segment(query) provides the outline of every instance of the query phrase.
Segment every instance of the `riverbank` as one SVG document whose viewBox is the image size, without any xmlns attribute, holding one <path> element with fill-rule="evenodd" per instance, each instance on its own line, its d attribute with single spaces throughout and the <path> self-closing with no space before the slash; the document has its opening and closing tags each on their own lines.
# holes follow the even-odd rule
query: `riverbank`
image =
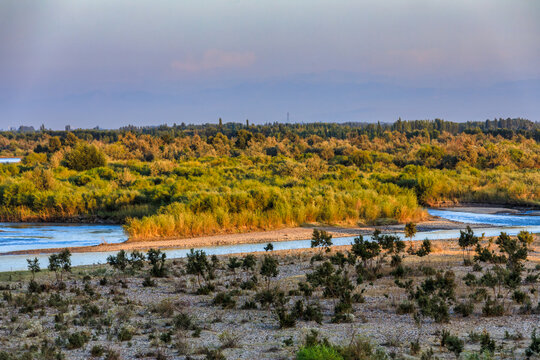
<svg viewBox="0 0 540 360">
<path fill-rule="evenodd" d="M 493 215 L 510 214 L 514 215 L 525 214 L 532 216 L 540 215 L 540 209 L 532 207 L 507 206 L 503 206 L 492 204 L 468 204 L 464 203 L 459 205 L 453 206 L 434 208 L 440 210 L 445 210 L 457 212 L 466 212 L 478 214 L 488 214 Z"/>
<path fill-rule="evenodd" d="M 359 235 L 370 235 L 376 228 L 382 232 L 403 233 L 404 224 L 397 224 L 374 226 L 332 226 L 321 224 L 305 224 L 301 226 L 284 228 L 273 230 L 203 236 L 188 238 L 176 238 L 145 240 L 127 240 L 122 242 L 112 238 L 94 237 L 95 241 L 89 241 L 83 235 L 81 243 L 66 241 L 64 246 L 60 241 L 57 246 L 46 249 L 41 249 L 48 246 L 36 246 L 32 249 L 32 241 L 27 241 L 28 249 L 24 244 L 12 249 L 5 248 L 0 255 L 17 255 L 40 254 L 44 255 L 58 252 L 67 248 L 73 253 L 99 253 L 103 254 L 117 252 L 121 250 L 130 251 L 136 250 L 145 251 L 151 248 L 156 248 L 173 252 L 181 252 L 185 249 L 196 248 L 230 248 L 236 246 L 247 249 L 250 244 L 254 246 L 250 250 L 256 251 L 257 245 L 272 242 L 276 244 L 283 242 L 289 244 L 310 239 L 314 228 L 321 229 L 327 231 L 336 239 L 348 238 L 347 243 L 351 242 L 351 237 Z M 509 231 L 513 227 L 522 227 L 532 226 L 531 231 L 537 232 L 540 222 L 540 217 L 534 216 L 535 214 L 520 208 L 489 206 L 477 206 L 466 205 L 459 207 L 430 209 L 430 219 L 417 224 L 417 231 L 424 236 L 432 238 L 429 233 L 435 231 L 451 231 L 454 238 L 459 236 L 459 230 L 464 229 L 468 225 L 474 228 L 482 228 L 487 231 L 505 228 Z M 302 247 L 309 247 L 309 244 L 303 244 Z M 450 238 L 447 233 L 443 238 Z M 66 232 L 65 236 L 73 237 Z"/>
<path fill-rule="evenodd" d="M 191 238 L 138 241 L 127 241 L 115 244 L 104 243 L 93 246 L 66 247 L 73 253 L 108 252 L 116 252 L 122 250 L 131 251 L 135 250 L 144 251 L 150 248 L 167 249 L 184 249 L 227 245 L 254 244 L 285 241 L 304 240 L 310 239 L 314 228 L 321 229 L 329 232 L 334 238 L 356 236 L 360 234 L 365 235 L 371 234 L 376 229 L 386 232 L 398 233 L 403 231 L 403 224 L 368 227 L 345 227 L 310 224 L 302 227 L 286 228 L 274 230 L 245 233 L 206 236 Z M 417 224 L 417 232 L 441 230 L 463 229 L 468 225 L 434 217 L 428 221 Z M 46 254 L 59 252 L 65 248 L 51 248 L 49 249 L 31 249 L 0 253 L 2 255 Z M 472 224 L 473 229 L 481 226 Z"/>
</svg>

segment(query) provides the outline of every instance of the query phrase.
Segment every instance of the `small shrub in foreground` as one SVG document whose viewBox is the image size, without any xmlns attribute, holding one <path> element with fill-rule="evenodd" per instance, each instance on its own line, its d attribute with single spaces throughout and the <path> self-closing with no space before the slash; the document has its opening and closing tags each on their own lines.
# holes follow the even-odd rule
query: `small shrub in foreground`
<svg viewBox="0 0 540 360">
<path fill-rule="evenodd" d="M 231 309 L 235 308 L 236 304 L 236 302 L 232 297 L 230 293 L 220 292 L 214 297 L 213 302 L 214 305 L 220 305 L 225 309 Z"/>
<path fill-rule="evenodd" d="M 443 330 L 441 338 L 441 346 L 445 347 L 451 352 L 455 354 L 456 358 L 460 358 L 459 357 L 464 348 L 464 342 L 459 337 L 452 335 L 447 331 Z"/>
<path fill-rule="evenodd" d="M 536 337 L 536 329 L 534 329 L 531 335 L 531 343 L 527 349 L 526 350 L 526 355 L 528 359 L 534 355 L 540 355 L 540 337 Z"/>
<path fill-rule="evenodd" d="M 68 337 L 68 346 L 67 344 L 68 349 L 75 349 L 83 347 L 89 339 L 89 337 L 87 333 L 83 332 L 74 332 L 76 333 L 71 333 Z"/>
<path fill-rule="evenodd" d="M 133 332 L 129 329 L 124 327 L 119 331 L 118 336 L 118 340 L 123 342 L 124 341 L 129 341 L 131 340 L 133 336 Z"/>
<path fill-rule="evenodd" d="M 104 349 L 101 345 L 95 345 L 91 348 L 90 355 L 94 357 L 101 357 L 104 353 L 105 350 Z"/>
<path fill-rule="evenodd" d="M 343 356 L 333 347 L 320 344 L 308 347 L 304 347 L 299 350 L 296 356 L 296 360 L 344 360 Z"/>
<path fill-rule="evenodd" d="M 462 302 L 460 303 L 454 307 L 454 311 L 464 317 L 467 317 L 473 313 L 474 309 L 474 304 L 470 302 Z"/>
<path fill-rule="evenodd" d="M 179 313 L 174 319 L 174 326 L 178 329 L 186 330 L 190 330 L 194 329 L 193 321 L 191 317 L 187 314 L 183 313 Z"/>
<path fill-rule="evenodd" d="M 482 309 L 482 314 L 487 317 L 490 317 L 503 316 L 505 311 L 504 308 L 503 304 L 500 303 L 496 301 L 489 299 L 487 299 L 484 306 Z"/>
</svg>

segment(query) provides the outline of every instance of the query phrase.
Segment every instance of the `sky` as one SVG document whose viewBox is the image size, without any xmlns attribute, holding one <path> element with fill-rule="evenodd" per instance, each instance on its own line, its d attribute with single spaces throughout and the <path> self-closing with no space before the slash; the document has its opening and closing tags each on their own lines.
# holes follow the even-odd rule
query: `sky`
<svg viewBox="0 0 540 360">
<path fill-rule="evenodd" d="M 540 1 L 536 0 L 372 0 L 227 0 L 155 0 L 151 1 L 133 0 L 8 0 L 0 2 L 0 129 L 29 125 L 60 129 L 69 124 L 73 128 L 116 128 L 127 125 L 152 125 L 180 123 L 216 123 L 221 116 L 224 122 L 285 122 L 289 113 L 289 122 L 339 122 L 352 121 L 367 122 L 441 118 L 450 121 L 481 121 L 498 117 L 521 117 L 540 122 Z"/>
</svg>

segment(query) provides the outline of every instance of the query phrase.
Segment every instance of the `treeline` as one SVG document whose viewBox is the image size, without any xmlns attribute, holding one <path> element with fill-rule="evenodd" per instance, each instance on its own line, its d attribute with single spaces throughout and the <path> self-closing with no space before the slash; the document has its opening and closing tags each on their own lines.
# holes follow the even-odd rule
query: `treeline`
<svg viewBox="0 0 540 360">
<path fill-rule="evenodd" d="M 43 125 L 38 132 L 31 127 L 22 126 L 17 130 L 0 132 L 2 136 L 11 139 L 23 139 L 36 141 L 45 135 L 64 137 L 71 132 L 81 139 L 88 140 L 98 140 L 108 142 L 118 141 L 119 136 L 131 133 L 138 135 L 148 135 L 156 137 L 168 137 L 172 138 L 198 135 L 204 138 L 215 136 L 219 132 L 230 138 L 237 137 L 240 130 L 246 130 L 253 134 L 260 134 L 266 137 L 274 137 L 278 138 L 295 135 L 304 138 L 315 135 L 325 139 L 334 138 L 342 140 L 361 135 L 367 135 L 370 139 L 383 136 L 385 132 L 398 132 L 409 137 L 417 136 L 421 133 L 437 138 L 443 131 L 455 135 L 463 133 L 472 134 L 482 133 L 511 139 L 517 136 L 522 136 L 540 141 L 540 123 L 520 118 L 499 118 L 482 122 L 478 121 L 472 121 L 460 123 L 447 121 L 440 119 L 403 121 L 399 119 L 393 123 L 352 123 L 271 123 L 259 125 L 250 124 L 248 119 L 245 123 L 224 123 L 220 120 L 215 124 L 187 125 L 183 123 L 179 124 L 141 127 L 130 125 L 115 130 L 91 129 L 77 129 L 66 131 L 47 130 Z"/>
<path fill-rule="evenodd" d="M 540 205 L 540 147 L 536 139 L 518 133 L 530 125 L 537 131 L 536 124 L 519 119 L 509 125 L 523 127 L 517 130 L 505 129 L 513 134 L 510 138 L 487 130 L 453 132 L 444 130 L 446 122 L 397 122 L 391 125 L 303 124 L 276 124 L 255 126 L 236 124 L 164 127 L 123 130 L 76 130 L 72 132 L 0 133 L 0 156 L 22 156 L 22 163 L 0 165 L 0 221 L 91 221 L 102 220 L 124 223 L 131 238 L 149 238 L 199 235 L 293 226 L 308 222 L 343 224 L 364 224 L 415 221 L 423 220 L 427 216 L 422 207 L 465 202 L 482 202 L 536 206 Z M 369 126 L 381 127 L 380 135 L 369 135 Z"/>
</svg>

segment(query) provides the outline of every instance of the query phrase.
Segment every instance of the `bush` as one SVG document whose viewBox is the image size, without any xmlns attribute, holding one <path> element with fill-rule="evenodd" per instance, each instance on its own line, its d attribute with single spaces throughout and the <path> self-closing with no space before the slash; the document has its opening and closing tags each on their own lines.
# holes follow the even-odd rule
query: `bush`
<svg viewBox="0 0 540 360">
<path fill-rule="evenodd" d="M 213 302 L 214 305 L 220 305 L 225 309 L 231 309 L 235 308 L 236 304 L 236 302 L 232 297 L 230 293 L 220 292 L 214 297 Z"/>
<path fill-rule="evenodd" d="M 209 350 L 211 349 L 205 349 L 204 354 L 206 355 L 205 360 L 226 360 L 226 358 L 223 354 L 221 350 L 217 349 Z"/>
<path fill-rule="evenodd" d="M 461 303 L 455 306 L 454 309 L 455 312 L 463 316 L 463 317 L 467 317 L 473 313 L 474 309 L 474 304 L 470 302 L 461 302 Z"/>
<path fill-rule="evenodd" d="M 282 307 L 278 309 L 277 308 L 276 313 L 280 327 L 281 328 L 291 328 L 296 326 L 296 315 L 294 311 L 288 312 L 283 308 Z"/>
<path fill-rule="evenodd" d="M 67 341 L 68 339 L 68 346 L 67 344 L 68 349 L 72 349 L 81 348 L 89 339 L 89 337 L 87 333 L 83 332 L 74 332 L 69 335 Z"/>
<path fill-rule="evenodd" d="M 477 279 L 475 275 L 471 273 L 467 273 L 464 277 L 463 279 L 466 285 L 469 286 L 475 286 L 477 283 Z"/>
<path fill-rule="evenodd" d="M 481 349 L 480 347 L 481 352 L 486 352 L 493 353 L 495 350 L 496 346 L 495 341 L 491 338 L 489 333 L 485 331 L 484 331 L 480 337 L 480 341 Z"/>
<path fill-rule="evenodd" d="M 368 339 L 361 337 L 356 337 L 350 344 L 340 349 L 340 352 L 345 360 L 354 360 L 358 359 L 365 360 L 384 360 L 388 358 L 382 349 L 375 349 L 372 343 Z"/>
<path fill-rule="evenodd" d="M 505 312 L 503 304 L 500 303 L 496 301 L 489 299 L 487 299 L 484 306 L 482 309 L 482 314 L 487 317 L 503 316 Z"/>
<path fill-rule="evenodd" d="M 163 343 L 168 344 L 171 342 L 172 336 L 172 332 L 165 332 L 160 335 L 160 339 Z"/>
<path fill-rule="evenodd" d="M 444 330 L 443 329 L 441 340 L 441 346 L 445 346 L 448 350 L 456 355 L 456 357 L 460 357 L 459 356 L 463 350 L 464 346 L 464 344 L 463 340 L 459 339 L 459 337 L 451 335 L 448 331 Z"/>
<path fill-rule="evenodd" d="M 483 352 L 481 353 L 469 353 L 465 354 L 465 360 L 493 360 L 493 356 L 488 352 Z"/>
<path fill-rule="evenodd" d="M 252 279 L 245 281 L 244 281 L 240 284 L 240 288 L 244 290 L 255 290 L 257 287 L 258 282 L 256 277 L 253 277 Z"/>
<path fill-rule="evenodd" d="M 153 279 L 148 276 L 143 280 L 142 285 L 144 287 L 154 287 L 156 286 L 156 282 Z"/>
<path fill-rule="evenodd" d="M 414 340 L 416 341 L 411 341 L 410 344 L 410 351 L 412 355 L 416 355 L 417 354 L 421 351 L 421 347 L 419 341 L 419 339 Z"/>
<path fill-rule="evenodd" d="M 314 321 L 318 323 L 319 324 L 321 324 L 323 319 L 323 315 L 320 306 L 317 304 L 308 304 L 304 310 L 301 318 L 307 321 Z"/>
<path fill-rule="evenodd" d="M 174 326 L 178 329 L 186 330 L 190 330 L 193 329 L 193 321 L 191 317 L 188 314 L 184 313 L 179 313 L 174 319 Z"/>
<path fill-rule="evenodd" d="M 94 357 L 101 357 L 104 353 L 104 348 L 100 345 L 95 345 L 91 348 L 90 354 Z"/>
<path fill-rule="evenodd" d="M 108 349 L 107 353 L 104 360 L 120 360 L 120 355 L 117 351 L 110 349 Z"/>
<path fill-rule="evenodd" d="M 235 334 L 225 331 L 219 335 L 219 340 L 221 343 L 221 348 L 235 348 L 239 346 L 239 343 L 241 336 L 240 334 Z"/>
<path fill-rule="evenodd" d="M 151 308 L 151 312 L 159 314 L 163 317 L 167 318 L 172 316 L 175 310 L 175 306 L 173 302 L 169 299 L 163 299 L 158 303 L 154 304 Z"/>
<path fill-rule="evenodd" d="M 285 294 L 281 291 L 277 289 L 272 289 L 270 290 L 263 290 L 259 292 L 255 295 L 255 301 L 260 303 L 262 307 L 269 307 L 270 305 L 274 305 L 278 304 L 283 301 Z"/>
<path fill-rule="evenodd" d="M 512 298 L 516 303 L 520 304 L 524 304 L 529 300 L 529 296 L 524 292 L 520 290 L 515 290 L 512 296 Z"/>
<path fill-rule="evenodd" d="M 133 332 L 129 329 L 125 327 L 124 327 L 119 331 L 118 336 L 118 340 L 123 342 L 124 341 L 129 341 L 131 340 L 133 336 Z"/>
<path fill-rule="evenodd" d="M 64 160 L 65 166 L 70 169 L 80 171 L 89 170 L 93 168 L 105 166 L 106 164 L 106 160 L 105 156 L 96 146 L 83 143 L 79 143 L 75 148 L 65 155 Z"/>
<path fill-rule="evenodd" d="M 5 351 L 0 351 L 0 360 L 15 360 L 13 356 L 9 353 Z"/>
<path fill-rule="evenodd" d="M 196 291 L 196 295 L 208 295 L 212 293 L 215 289 L 215 286 L 212 284 L 207 284 L 207 285 L 199 287 Z"/>
<path fill-rule="evenodd" d="M 410 314 L 414 312 L 414 304 L 408 301 L 404 301 L 399 304 L 396 310 L 396 313 L 399 315 L 406 314 Z"/>
<path fill-rule="evenodd" d="M 39 284 L 35 281 L 34 280 L 30 280 L 28 287 L 28 292 L 30 293 L 34 293 L 38 294 L 42 292 L 43 291 L 45 287 L 44 286 Z"/>
<path fill-rule="evenodd" d="M 531 335 L 531 343 L 527 349 L 526 350 L 526 355 L 528 359 L 534 355 L 540 355 L 540 337 L 536 337 L 536 329 L 534 329 Z"/>
<path fill-rule="evenodd" d="M 333 347 L 320 344 L 315 346 L 305 347 L 301 348 L 296 355 L 296 360 L 344 360 L 343 356 Z"/>
</svg>

